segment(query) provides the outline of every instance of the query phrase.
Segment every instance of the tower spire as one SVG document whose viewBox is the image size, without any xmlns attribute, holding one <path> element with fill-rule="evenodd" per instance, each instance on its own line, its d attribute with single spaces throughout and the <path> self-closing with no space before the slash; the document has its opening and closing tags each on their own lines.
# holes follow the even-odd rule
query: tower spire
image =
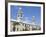
<svg viewBox="0 0 46 37">
<path fill-rule="evenodd" d="M 22 21 L 23 19 L 23 15 L 22 8 L 20 6 L 19 9 L 17 13 L 17 20 Z"/>
<path fill-rule="evenodd" d="M 19 9 L 21 10 L 23 8 L 20 7 Z"/>
<path fill-rule="evenodd" d="M 32 24 L 35 25 L 35 16 L 32 16 Z"/>
</svg>

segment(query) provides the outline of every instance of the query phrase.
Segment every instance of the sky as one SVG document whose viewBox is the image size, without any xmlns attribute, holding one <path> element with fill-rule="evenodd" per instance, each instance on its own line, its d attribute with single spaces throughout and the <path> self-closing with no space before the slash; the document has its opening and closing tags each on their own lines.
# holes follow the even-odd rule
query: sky
<svg viewBox="0 0 46 37">
<path fill-rule="evenodd" d="M 11 15 L 11 19 L 16 19 L 17 13 L 20 7 L 22 8 L 22 10 L 24 17 L 28 19 L 29 22 L 33 21 L 32 20 L 32 16 L 35 16 L 35 23 L 40 24 L 41 20 L 41 7 L 33 6 L 19 6 L 11 5 L 10 10 L 11 10 L 10 13 L 11 11 L 10 17 Z"/>
</svg>

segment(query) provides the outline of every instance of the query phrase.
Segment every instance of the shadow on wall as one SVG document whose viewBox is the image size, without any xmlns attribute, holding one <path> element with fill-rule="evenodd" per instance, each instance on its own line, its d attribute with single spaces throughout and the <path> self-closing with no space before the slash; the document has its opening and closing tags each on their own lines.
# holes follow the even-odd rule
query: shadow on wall
<svg viewBox="0 0 46 37">
<path fill-rule="evenodd" d="M 20 37 L 18 36 L 7 36 L 10 37 Z"/>
<path fill-rule="evenodd" d="M 10 1 L 20 1 L 18 0 L 7 0 Z"/>
</svg>

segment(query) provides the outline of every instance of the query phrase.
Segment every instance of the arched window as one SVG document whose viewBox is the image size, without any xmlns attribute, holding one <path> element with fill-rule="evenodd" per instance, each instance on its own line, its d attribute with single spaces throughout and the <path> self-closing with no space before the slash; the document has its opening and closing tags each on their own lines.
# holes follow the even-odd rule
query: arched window
<svg viewBox="0 0 46 37">
<path fill-rule="evenodd" d="M 17 30 L 18 31 L 19 31 L 18 27 Z"/>
<path fill-rule="evenodd" d="M 13 31 L 15 31 L 15 25 L 13 28 Z"/>
</svg>

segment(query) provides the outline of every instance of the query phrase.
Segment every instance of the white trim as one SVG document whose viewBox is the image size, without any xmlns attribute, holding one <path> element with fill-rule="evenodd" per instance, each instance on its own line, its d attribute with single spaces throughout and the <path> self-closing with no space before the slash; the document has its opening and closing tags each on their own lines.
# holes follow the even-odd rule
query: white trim
<svg viewBox="0 0 46 37">
<path fill-rule="evenodd" d="M 17 34 L 21 34 L 32 33 L 30 34 L 35 33 L 42 33 L 43 31 L 43 5 L 41 4 L 42 5 L 38 4 L 31 4 L 19 3 L 8 3 L 8 35 Z M 10 32 L 10 5 L 14 5 L 21 6 L 32 6 L 41 7 L 41 31 L 25 31 L 27 32 L 23 31 L 14 32 Z"/>
<path fill-rule="evenodd" d="M 38 7 L 42 5 L 43 4 L 33 4 L 21 3 L 7 3 L 10 5 L 22 6 L 37 6 Z"/>
</svg>

